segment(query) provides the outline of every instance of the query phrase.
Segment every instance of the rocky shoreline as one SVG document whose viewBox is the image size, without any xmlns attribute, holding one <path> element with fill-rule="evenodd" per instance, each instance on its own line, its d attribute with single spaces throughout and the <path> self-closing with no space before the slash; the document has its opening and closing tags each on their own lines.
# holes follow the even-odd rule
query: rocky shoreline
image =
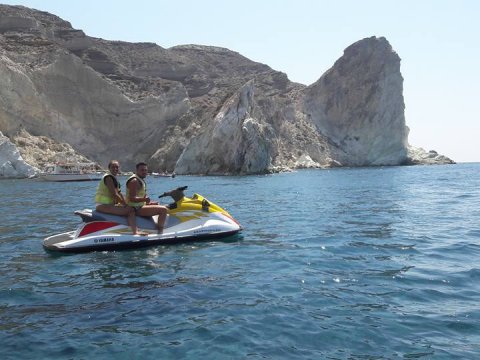
<svg viewBox="0 0 480 360">
<path fill-rule="evenodd" d="M 47 148 L 45 151 L 51 155 L 47 157 L 39 156 L 38 148 L 30 143 L 23 148 L 23 137 L 15 138 L 15 142 L 19 145 L 18 147 L 0 132 L 0 179 L 12 179 L 35 178 L 40 174 L 43 167 L 48 164 L 53 164 L 59 162 L 88 163 L 93 162 L 84 156 L 76 153 L 68 144 L 55 144 L 53 148 Z M 409 147 L 409 154 L 408 161 L 404 165 L 430 165 L 455 164 L 455 162 L 447 157 L 439 154 L 433 150 L 427 151 L 421 148 L 415 148 Z M 269 168 L 265 173 L 271 173 L 290 172 L 296 169 L 327 169 L 344 167 L 343 165 L 335 160 L 329 159 L 326 165 L 322 165 L 315 162 L 308 156 L 298 158 L 296 162 L 291 167 L 283 166 Z M 65 150 L 56 151 L 59 146 Z M 50 143 L 53 141 L 47 138 L 46 143 Z M 97 164 L 98 168 L 102 168 L 101 164 Z M 40 145 L 39 148 L 43 148 L 46 145 Z M 232 175 L 225 172 L 223 175 Z"/>
<path fill-rule="evenodd" d="M 14 143 L 0 132 L 0 179 L 12 179 L 35 178 L 47 164 L 52 164 L 60 162 L 83 163 L 91 163 L 92 161 L 84 156 L 75 152 L 75 151 L 69 144 L 59 144 L 52 140 L 46 137 L 36 137 L 23 130 L 14 138 Z M 408 161 L 404 165 L 426 165 L 455 164 L 455 162 L 433 150 L 427 151 L 421 148 L 408 147 Z M 293 166 L 282 166 L 269 168 L 265 173 L 273 173 L 288 172 L 298 169 L 327 169 L 343 167 L 341 163 L 332 159 L 327 159 L 327 165 L 322 165 L 315 162 L 307 155 L 297 159 Z M 102 168 L 100 164 L 97 164 L 98 168 Z M 231 175 L 227 173 L 222 175 Z"/>
</svg>

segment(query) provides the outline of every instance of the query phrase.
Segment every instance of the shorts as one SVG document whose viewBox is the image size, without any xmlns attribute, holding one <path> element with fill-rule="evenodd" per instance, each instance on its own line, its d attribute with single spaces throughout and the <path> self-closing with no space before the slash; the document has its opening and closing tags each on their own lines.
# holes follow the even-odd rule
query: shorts
<svg viewBox="0 0 480 360">
<path fill-rule="evenodd" d="M 143 206 L 132 206 L 136 214 Z"/>
</svg>

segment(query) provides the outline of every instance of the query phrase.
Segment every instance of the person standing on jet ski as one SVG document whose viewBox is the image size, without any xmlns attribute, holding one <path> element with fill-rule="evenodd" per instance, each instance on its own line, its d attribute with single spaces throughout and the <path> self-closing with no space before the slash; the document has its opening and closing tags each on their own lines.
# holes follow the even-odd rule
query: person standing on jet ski
<svg viewBox="0 0 480 360">
<path fill-rule="evenodd" d="M 148 173 L 148 168 L 147 163 L 141 162 L 136 165 L 136 173 L 129 178 L 126 183 L 127 190 L 126 191 L 127 204 L 135 209 L 136 215 L 145 216 L 151 216 L 158 215 L 158 221 L 157 226 L 160 235 L 163 231 L 167 213 L 167 209 L 165 206 L 161 206 L 158 202 L 151 201 L 147 194 L 147 188 L 145 180 Z"/>
<path fill-rule="evenodd" d="M 128 223 L 131 228 L 134 235 L 138 234 L 136 223 L 135 210 L 130 206 L 128 206 L 124 197 L 120 191 L 120 184 L 116 177 L 119 172 L 120 168 L 119 162 L 116 160 L 112 160 L 108 165 L 108 172 L 105 173 L 97 188 L 95 198 L 96 206 L 96 210 L 104 213 L 125 216 L 127 216 Z"/>
</svg>

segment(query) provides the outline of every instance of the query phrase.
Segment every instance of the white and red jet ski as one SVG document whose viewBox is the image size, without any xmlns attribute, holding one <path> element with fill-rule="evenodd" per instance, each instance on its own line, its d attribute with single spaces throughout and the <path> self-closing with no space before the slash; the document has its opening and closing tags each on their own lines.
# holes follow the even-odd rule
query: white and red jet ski
<svg viewBox="0 0 480 360">
<path fill-rule="evenodd" d="M 176 201 L 167 206 L 168 212 L 163 233 L 157 234 L 156 217 L 145 217 L 137 216 L 137 228 L 148 235 L 133 235 L 125 216 L 107 214 L 88 209 L 73 212 L 82 218 L 83 222 L 76 230 L 51 236 L 44 239 L 43 244 L 45 249 L 54 251 L 75 253 L 82 252 L 128 249 L 156 245 L 208 240 L 227 237 L 238 233 L 243 229 L 240 225 L 227 211 L 198 194 L 194 194 L 191 198 L 185 197 L 183 191 L 188 188 L 184 186 L 165 193 L 158 197 L 170 196 Z"/>
</svg>

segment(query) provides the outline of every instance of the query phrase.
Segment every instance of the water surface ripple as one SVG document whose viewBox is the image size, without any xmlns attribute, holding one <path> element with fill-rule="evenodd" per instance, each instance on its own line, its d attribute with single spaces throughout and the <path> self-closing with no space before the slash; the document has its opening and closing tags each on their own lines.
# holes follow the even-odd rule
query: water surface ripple
<svg viewBox="0 0 480 360">
<path fill-rule="evenodd" d="M 79 223 L 72 211 L 90 206 L 96 183 L 59 184 L 22 180 L 0 181 L 1 226 L 0 232 L 0 355 L 2 359 L 37 358 L 61 359 L 112 358 L 304 359 L 309 358 L 350 359 L 391 359 L 400 358 L 471 359 L 480 357 L 480 175 L 480 164 L 462 164 L 451 166 L 429 166 L 301 171 L 267 176 L 233 177 L 178 177 L 174 179 L 149 179 L 149 192 L 158 194 L 182 184 L 227 208 L 245 227 L 244 235 L 226 240 L 116 252 L 102 252 L 77 255 L 54 255 L 43 250 L 41 240 L 48 235 L 73 229 Z"/>
</svg>

